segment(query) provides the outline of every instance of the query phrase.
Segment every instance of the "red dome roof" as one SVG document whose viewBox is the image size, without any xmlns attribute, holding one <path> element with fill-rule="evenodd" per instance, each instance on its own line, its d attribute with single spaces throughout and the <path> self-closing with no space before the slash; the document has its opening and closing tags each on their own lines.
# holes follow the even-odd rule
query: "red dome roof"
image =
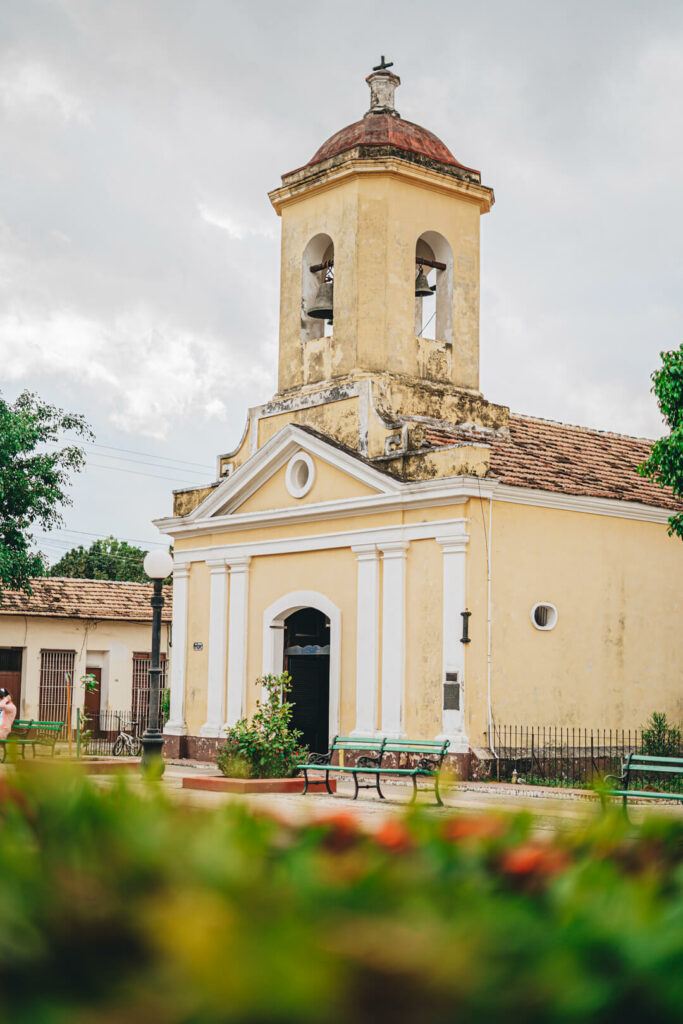
<svg viewBox="0 0 683 1024">
<path fill-rule="evenodd" d="M 306 166 L 310 166 L 360 146 L 375 147 L 394 147 L 445 164 L 470 170 L 456 160 L 450 151 L 436 135 L 422 127 L 391 113 L 373 113 L 368 114 L 360 120 L 342 129 L 329 138 L 318 150 Z"/>
</svg>

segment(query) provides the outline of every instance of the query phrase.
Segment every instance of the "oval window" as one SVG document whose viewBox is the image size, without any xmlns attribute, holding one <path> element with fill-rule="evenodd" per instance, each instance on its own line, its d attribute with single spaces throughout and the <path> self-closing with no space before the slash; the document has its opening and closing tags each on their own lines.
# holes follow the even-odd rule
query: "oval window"
<svg viewBox="0 0 683 1024">
<path fill-rule="evenodd" d="M 557 610 L 555 606 L 547 602 L 539 602 L 532 607 L 531 614 L 532 623 L 537 629 L 544 630 L 549 630 L 553 629 L 557 622 L 558 616 Z"/>
<path fill-rule="evenodd" d="M 315 477 L 315 466 L 310 456 L 304 452 L 300 452 L 289 461 L 286 474 L 286 485 L 289 492 L 294 498 L 301 498 L 311 490 Z"/>
</svg>

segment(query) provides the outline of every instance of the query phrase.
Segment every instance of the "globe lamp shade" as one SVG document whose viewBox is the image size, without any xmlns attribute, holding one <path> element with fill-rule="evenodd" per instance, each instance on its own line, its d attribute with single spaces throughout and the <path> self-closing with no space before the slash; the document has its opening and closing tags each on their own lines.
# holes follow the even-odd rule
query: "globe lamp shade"
<svg viewBox="0 0 683 1024">
<path fill-rule="evenodd" d="M 165 579 L 171 574 L 173 567 L 173 558 L 168 552 L 161 549 L 149 551 L 145 558 L 143 565 L 145 573 L 152 579 Z"/>
</svg>

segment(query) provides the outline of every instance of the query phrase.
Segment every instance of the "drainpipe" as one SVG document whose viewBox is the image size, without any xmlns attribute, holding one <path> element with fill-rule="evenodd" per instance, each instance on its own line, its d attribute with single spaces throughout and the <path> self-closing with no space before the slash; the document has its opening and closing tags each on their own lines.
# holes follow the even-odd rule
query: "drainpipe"
<svg viewBox="0 0 683 1024">
<path fill-rule="evenodd" d="M 489 519 L 487 553 L 487 701 L 488 723 L 489 746 L 497 760 L 498 755 L 495 749 L 494 742 L 491 683 L 492 679 L 492 517 L 493 507 L 492 496 L 489 495 Z"/>
</svg>

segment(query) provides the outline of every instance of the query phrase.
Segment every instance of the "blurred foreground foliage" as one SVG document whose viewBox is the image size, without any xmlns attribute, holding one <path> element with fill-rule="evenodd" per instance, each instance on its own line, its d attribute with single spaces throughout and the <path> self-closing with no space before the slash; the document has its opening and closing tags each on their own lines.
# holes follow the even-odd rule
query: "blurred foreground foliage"
<svg viewBox="0 0 683 1024">
<path fill-rule="evenodd" d="M 303 828 L 248 811 L 239 804 L 213 811 L 174 805 L 153 789 L 133 792 L 122 783 L 105 789 L 53 769 L 0 779 L 0 1019 L 18 1024 L 203 1024 L 409 1021 L 544 1022 L 675 1021 L 683 1004 L 683 826 L 657 816 L 635 831 L 616 812 L 565 832 L 538 836 L 526 815 L 444 816 L 426 808 L 386 822 L 368 836 L 345 811 Z"/>
</svg>

